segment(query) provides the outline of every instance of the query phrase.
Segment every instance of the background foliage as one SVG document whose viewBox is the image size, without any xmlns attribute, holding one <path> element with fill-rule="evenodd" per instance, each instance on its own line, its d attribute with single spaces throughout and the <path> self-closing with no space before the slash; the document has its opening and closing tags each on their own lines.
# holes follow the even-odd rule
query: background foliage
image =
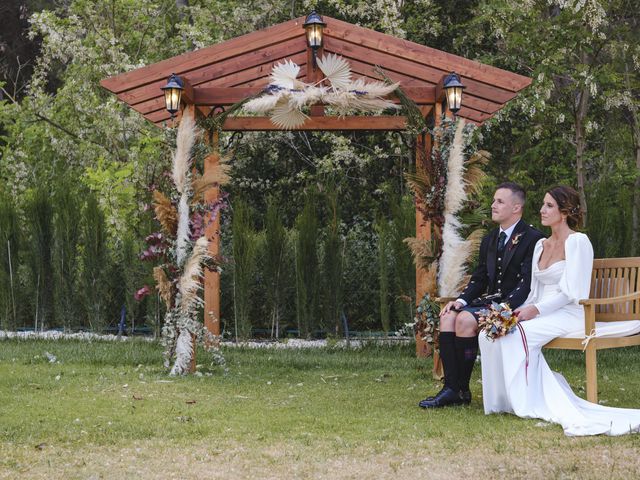
<svg viewBox="0 0 640 480">
<path fill-rule="evenodd" d="M 526 218 L 534 224 L 545 188 L 560 182 L 578 187 L 589 212 L 586 228 L 598 256 L 640 255 L 640 33 L 636 3 L 626 0 L 476 0 L 468 2 L 421 0 L 362 2 L 350 0 L 238 2 L 234 0 L 114 0 L 106 3 L 87 0 L 5 0 L 0 8 L 0 324 L 4 328 L 41 327 L 114 329 L 125 305 L 129 325 L 155 327 L 161 314 L 155 295 L 135 303 L 133 293 L 150 280 L 150 264 L 134 261 L 146 235 L 154 229 L 148 207 L 150 186 L 161 184 L 168 165 L 169 135 L 149 124 L 98 85 L 100 79 L 290 19 L 316 8 L 318 12 L 532 77 L 533 84 L 482 128 L 480 146 L 492 154 L 485 194 L 486 204 L 495 185 L 507 178 L 521 182 L 530 192 Z M 414 275 L 409 255 L 400 240 L 413 231 L 413 206 L 401 176 L 413 168 L 413 138 L 399 134 L 278 133 L 248 134 L 234 145 L 230 198 L 247 204 L 255 232 L 254 274 L 245 298 L 253 331 L 284 335 L 299 329 L 300 273 L 296 268 L 296 246 L 301 241 L 296 223 L 311 192 L 315 195 L 316 250 L 307 254 L 318 261 L 313 288 L 313 325 L 303 324 L 305 336 L 319 328 L 340 333 L 342 315 L 352 330 L 392 330 L 411 317 Z M 230 261 L 223 271 L 223 322 L 229 331 L 234 323 L 232 209 L 223 218 L 223 251 Z M 277 206 L 280 226 L 266 216 L 268 201 Z M 280 287 L 275 291 L 265 273 L 278 271 Z M 278 239 L 278 252 L 265 247 L 264 237 Z"/>
</svg>

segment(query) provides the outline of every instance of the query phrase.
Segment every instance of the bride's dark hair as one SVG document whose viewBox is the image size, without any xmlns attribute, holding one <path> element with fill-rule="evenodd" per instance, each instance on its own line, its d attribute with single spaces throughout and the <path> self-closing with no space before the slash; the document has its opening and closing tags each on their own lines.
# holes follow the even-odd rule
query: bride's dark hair
<svg viewBox="0 0 640 480">
<path fill-rule="evenodd" d="M 581 226 L 583 221 L 583 212 L 580 203 L 580 199 L 578 193 L 571 187 L 562 185 L 551 188 L 546 192 L 553 197 L 556 202 L 561 213 L 567 216 L 566 222 L 571 229 L 575 229 Z"/>
</svg>

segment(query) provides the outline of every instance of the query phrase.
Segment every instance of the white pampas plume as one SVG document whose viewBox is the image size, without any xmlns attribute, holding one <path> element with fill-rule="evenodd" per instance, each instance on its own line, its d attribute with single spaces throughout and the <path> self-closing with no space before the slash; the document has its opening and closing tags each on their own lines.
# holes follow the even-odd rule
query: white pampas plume
<svg viewBox="0 0 640 480">
<path fill-rule="evenodd" d="M 272 94 L 268 94 L 251 100 L 244 104 L 242 108 L 246 111 L 251 113 L 262 114 L 266 113 L 273 109 L 276 105 L 280 98 L 283 92 L 279 91 Z"/>
<path fill-rule="evenodd" d="M 472 251 L 473 243 L 460 237 L 458 231 L 461 226 L 460 222 L 457 217 L 451 214 L 445 214 L 445 221 L 442 234 L 443 247 L 440 259 L 440 274 L 438 280 L 439 292 L 440 296 L 451 297 L 459 295 L 459 287 L 466 272 L 465 266 Z"/>
<path fill-rule="evenodd" d="M 177 264 L 180 268 L 184 262 L 189 240 L 189 197 L 186 191 L 182 192 L 178 206 L 178 226 L 176 236 L 176 258 Z"/>
<path fill-rule="evenodd" d="M 193 354 L 193 349 L 192 336 L 188 329 L 184 328 L 180 330 L 180 332 L 176 344 L 176 360 L 170 372 L 170 376 L 183 375 L 189 371 L 191 361 Z"/>
<path fill-rule="evenodd" d="M 464 177 L 464 138 L 463 133 L 465 122 L 461 119 L 459 119 L 450 151 L 447 166 L 447 183 L 445 197 L 444 214 L 454 215 L 458 213 L 467 199 Z"/>
<path fill-rule="evenodd" d="M 349 64 L 344 58 L 335 54 L 329 54 L 317 59 L 317 63 L 319 67 L 331 84 L 334 89 L 339 89 L 344 90 L 348 89 L 351 82 L 351 73 Z"/>
<path fill-rule="evenodd" d="M 189 260 L 185 263 L 184 272 L 180 279 L 178 287 L 181 296 L 180 307 L 181 314 L 184 316 L 188 315 L 199 301 L 198 292 L 201 288 L 201 279 L 203 272 L 203 262 L 208 256 L 208 242 L 207 238 L 203 236 L 196 241 Z"/>
<path fill-rule="evenodd" d="M 348 90 L 357 92 L 364 93 L 369 97 L 384 97 L 394 92 L 399 87 L 399 83 L 388 84 L 388 83 L 377 81 L 367 82 L 364 78 L 360 78 L 348 85 Z"/>
<path fill-rule="evenodd" d="M 176 150 L 174 154 L 172 175 L 174 183 L 179 193 L 183 193 L 186 189 L 187 173 L 190 165 L 191 151 L 195 142 L 196 134 L 195 120 L 192 115 L 183 115 L 178 129 L 176 143 Z"/>
</svg>

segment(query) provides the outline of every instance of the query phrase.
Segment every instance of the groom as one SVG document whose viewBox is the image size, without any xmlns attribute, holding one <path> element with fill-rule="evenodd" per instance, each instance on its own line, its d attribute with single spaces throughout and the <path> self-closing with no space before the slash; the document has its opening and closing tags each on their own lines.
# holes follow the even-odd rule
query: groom
<svg viewBox="0 0 640 480">
<path fill-rule="evenodd" d="M 469 383 L 478 350 L 478 319 L 477 312 L 493 301 L 508 303 L 513 310 L 526 300 L 530 289 L 532 258 L 536 242 L 543 237 L 542 233 L 524 222 L 522 218 L 526 195 L 522 187 L 512 182 L 505 182 L 498 186 L 491 206 L 492 220 L 499 225 L 481 240 L 479 263 L 465 289 L 457 300 L 449 302 L 440 312 L 440 355 L 444 370 L 444 386 L 439 393 L 420 402 L 419 406 L 423 408 L 436 408 L 452 405 L 470 404 L 471 400 Z"/>
</svg>

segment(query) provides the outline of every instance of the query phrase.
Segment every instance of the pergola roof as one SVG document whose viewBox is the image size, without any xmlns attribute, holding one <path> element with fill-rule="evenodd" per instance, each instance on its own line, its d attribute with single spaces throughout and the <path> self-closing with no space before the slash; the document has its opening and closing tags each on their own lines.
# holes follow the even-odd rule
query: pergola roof
<svg viewBox="0 0 640 480">
<path fill-rule="evenodd" d="M 215 104 L 224 105 L 232 104 L 267 85 L 273 64 L 289 59 L 301 66 L 300 79 L 305 81 L 307 68 L 307 47 L 303 25 L 305 17 L 296 19 L 195 51 L 186 53 L 163 61 L 103 80 L 101 84 L 153 123 L 160 124 L 169 118 L 161 88 L 173 72 L 188 81 L 193 88 L 194 103 L 206 114 Z M 417 102 L 425 105 L 434 103 L 436 86 L 447 73 L 457 72 L 466 86 L 462 109 L 458 112 L 459 116 L 478 124 L 488 119 L 531 82 L 529 78 L 494 67 L 325 16 L 324 52 L 341 55 L 349 62 L 354 75 L 379 80 L 379 76 L 374 70 L 376 66 L 381 67 L 392 80 L 400 82 L 402 88 L 421 87 L 420 91 L 434 91 L 429 99 Z M 211 87 L 235 87 L 232 95 L 229 89 L 222 90 Z M 213 101 L 216 92 L 225 94 Z"/>
</svg>

